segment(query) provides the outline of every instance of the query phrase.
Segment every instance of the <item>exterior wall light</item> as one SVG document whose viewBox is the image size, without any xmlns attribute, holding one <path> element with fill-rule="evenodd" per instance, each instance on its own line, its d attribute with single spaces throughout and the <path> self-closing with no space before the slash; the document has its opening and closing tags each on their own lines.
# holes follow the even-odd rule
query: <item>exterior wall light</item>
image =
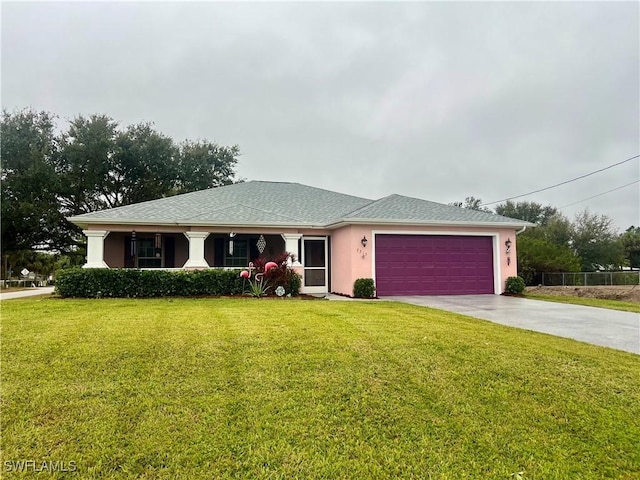
<svg viewBox="0 0 640 480">
<path fill-rule="evenodd" d="M 160 233 L 156 233 L 154 241 L 155 253 L 156 258 L 160 258 L 162 253 L 162 236 Z"/>
<path fill-rule="evenodd" d="M 367 238 L 365 237 L 367 236 L 363 236 L 362 240 L 361 238 L 361 243 L 363 247 L 366 247 L 368 242 Z"/>
<path fill-rule="evenodd" d="M 132 230 L 131 236 L 130 249 L 130 253 L 131 257 L 135 257 L 137 253 L 137 239 L 136 232 Z"/>
<path fill-rule="evenodd" d="M 229 235 L 230 238 L 228 246 L 229 246 L 228 251 L 231 256 L 234 254 L 234 243 L 233 239 L 236 235 L 236 233 L 234 232 L 230 232 Z"/>
<path fill-rule="evenodd" d="M 505 241 L 506 252 L 507 254 L 511 252 L 511 248 L 512 242 L 509 237 L 509 239 L 506 240 L 508 241 Z"/>
</svg>

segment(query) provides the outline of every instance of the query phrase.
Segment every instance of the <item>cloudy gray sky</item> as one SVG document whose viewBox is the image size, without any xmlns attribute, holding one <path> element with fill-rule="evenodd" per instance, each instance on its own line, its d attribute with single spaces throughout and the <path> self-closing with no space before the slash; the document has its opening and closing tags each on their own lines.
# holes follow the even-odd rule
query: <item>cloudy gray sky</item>
<svg viewBox="0 0 640 480">
<path fill-rule="evenodd" d="M 525 193 L 597 170 L 640 154 L 640 3 L 600 2 L 499 2 L 212 3 L 125 2 L 19 3 L 2 2 L 2 107 L 11 110 L 29 107 L 57 114 L 64 120 L 82 114 L 105 113 L 125 125 L 152 120 L 158 130 L 178 140 L 205 138 L 224 145 L 239 144 L 242 153 L 237 173 L 246 179 L 292 181 L 370 198 L 396 193 L 446 203 L 472 195 L 489 202 Z M 640 179 L 640 164 L 637 159 L 587 178 L 522 199 L 562 207 Z M 619 229 L 640 224 L 640 189 L 638 183 L 562 210 L 570 217 L 584 208 L 611 216 Z"/>
</svg>

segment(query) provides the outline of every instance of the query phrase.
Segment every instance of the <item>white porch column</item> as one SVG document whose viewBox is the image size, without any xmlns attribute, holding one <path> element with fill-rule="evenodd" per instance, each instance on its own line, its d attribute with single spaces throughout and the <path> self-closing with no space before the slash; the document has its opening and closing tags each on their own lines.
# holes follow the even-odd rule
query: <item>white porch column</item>
<svg viewBox="0 0 640 480">
<path fill-rule="evenodd" d="M 104 261 L 104 239 L 109 233 L 109 231 L 101 230 L 83 230 L 83 234 L 87 237 L 87 251 L 86 262 L 83 266 L 83 268 L 109 268 L 107 264 Z"/>
<path fill-rule="evenodd" d="M 303 234 L 284 233 L 280 235 L 285 240 L 285 251 L 293 255 L 294 259 L 292 266 L 301 266 L 300 260 L 300 256 L 298 247 L 298 243 Z"/>
<path fill-rule="evenodd" d="M 184 233 L 189 242 L 189 257 L 183 268 L 209 268 L 209 266 L 205 259 L 204 246 L 205 239 L 209 236 L 209 232 L 204 232 L 188 231 Z"/>
</svg>

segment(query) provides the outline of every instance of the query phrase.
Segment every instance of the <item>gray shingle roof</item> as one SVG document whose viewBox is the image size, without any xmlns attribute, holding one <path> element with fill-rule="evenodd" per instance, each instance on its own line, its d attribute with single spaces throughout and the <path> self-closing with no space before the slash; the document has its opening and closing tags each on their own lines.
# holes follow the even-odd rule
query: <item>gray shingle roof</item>
<svg viewBox="0 0 640 480">
<path fill-rule="evenodd" d="M 491 213 L 457 207 L 405 196 L 394 194 L 371 203 L 346 215 L 343 220 L 348 221 L 367 222 L 420 223 L 426 221 L 433 223 L 475 223 L 510 224 L 517 222 L 527 225 L 528 223 Z"/>
<path fill-rule="evenodd" d="M 524 226 L 530 223 L 493 214 L 460 208 L 400 195 L 392 195 L 375 201 L 295 183 L 251 181 L 105 210 L 72 217 L 69 220 L 80 225 L 101 223 L 202 225 L 309 226 L 321 227 L 347 223 L 465 224 Z"/>
<path fill-rule="evenodd" d="M 295 183 L 251 181 L 164 198 L 72 217 L 71 220 L 78 223 L 117 222 L 171 223 L 186 224 L 192 223 L 268 225 L 323 225 L 330 222 L 333 218 L 340 217 L 371 202 L 371 200 L 343 194 Z"/>
</svg>

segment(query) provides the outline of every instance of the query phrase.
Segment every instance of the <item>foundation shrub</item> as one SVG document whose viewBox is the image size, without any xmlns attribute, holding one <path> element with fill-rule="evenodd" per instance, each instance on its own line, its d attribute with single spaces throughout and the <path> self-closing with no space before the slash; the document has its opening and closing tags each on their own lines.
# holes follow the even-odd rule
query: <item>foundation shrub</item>
<svg viewBox="0 0 640 480">
<path fill-rule="evenodd" d="M 238 276 L 238 272 L 234 270 L 213 269 L 190 271 L 175 271 L 124 269 L 87 269 L 75 268 L 58 271 L 56 278 L 56 293 L 63 297 L 96 298 L 105 297 L 128 298 L 213 295 L 211 296 L 234 295 L 242 294 L 242 279 Z"/>
<path fill-rule="evenodd" d="M 525 289 L 525 282 L 523 278 L 519 276 L 513 276 L 507 278 L 505 286 L 505 292 L 512 294 L 522 294 Z"/>
<path fill-rule="evenodd" d="M 374 298 L 375 294 L 375 289 L 374 282 L 372 278 L 360 278 L 355 280 L 354 285 L 353 292 L 353 296 L 357 298 Z"/>
</svg>

